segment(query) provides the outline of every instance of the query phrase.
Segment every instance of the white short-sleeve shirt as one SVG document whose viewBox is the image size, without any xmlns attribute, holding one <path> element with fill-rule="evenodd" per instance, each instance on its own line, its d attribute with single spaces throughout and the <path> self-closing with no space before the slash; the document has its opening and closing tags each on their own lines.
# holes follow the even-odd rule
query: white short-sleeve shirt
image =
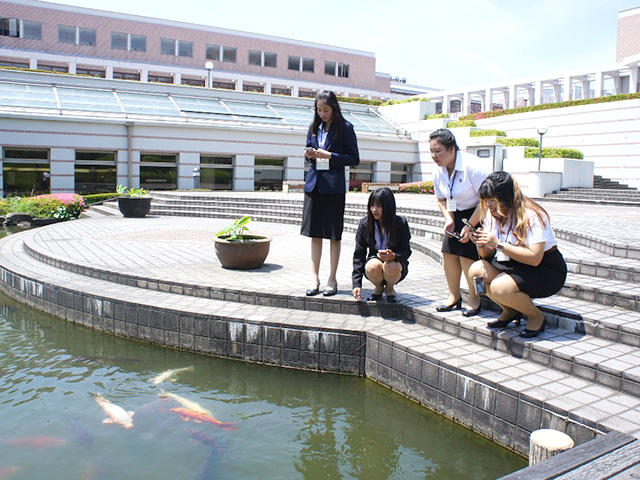
<svg viewBox="0 0 640 480">
<path fill-rule="evenodd" d="M 485 179 L 491 172 L 482 166 L 482 160 L 478 157 L 472 154 L 458 150 L 453 173 L 450 178 L 446 167 L 442 167 L 435 172 L 434 177 L 434 193 L 438 199 L 450 199 L 452 195 L 456 203 L 457 210 L 465 210 L 473 208 L 478 204 L 478 191 L 480 186 Z"/>
<path fill-rule="evenodd" d="M 551 227 L 550 222 L 546 222 L 546 226 L 542 224 L 536 213 L 532 210 L 528 210 L 529 222 L 530 228 L 525 239 L 525 245 L 531 245 L 545 242 L 544 250 L 546 251 L 557 245 L 557 241 Z M 485 229 L 490 230 L 499 240 L 513 245 L 517 245 L 518 241 L 512 230 L 507 227 L 506 231 L 501 231 L 498 224 L 491 214 L 488 211 L 483 224 Z"/>
</svg>

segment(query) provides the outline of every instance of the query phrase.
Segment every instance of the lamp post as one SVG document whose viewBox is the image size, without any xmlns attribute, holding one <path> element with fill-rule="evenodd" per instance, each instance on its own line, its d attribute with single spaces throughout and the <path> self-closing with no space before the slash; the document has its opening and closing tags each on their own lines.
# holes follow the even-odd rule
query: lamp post
<svg viewBox="0 0 640 480">
<path fill-rule="evenodd" d="M 539 156 L 538 171 L 542 170 L 541 169 L 542 148 L 542 143 L 543 135 L 547 133 L 548 129 L 546 128 L 538 128 L 537 131 L 540 136 L 539 149 Z"/>
<path fill-rule="evenodd" d="M 213 62 L 209 61 L 208 60 L 205 64 L 205 67 L 208 71 L 208 88 L 212 88 L 212 71 L 214 66 Z"/>
</svg>

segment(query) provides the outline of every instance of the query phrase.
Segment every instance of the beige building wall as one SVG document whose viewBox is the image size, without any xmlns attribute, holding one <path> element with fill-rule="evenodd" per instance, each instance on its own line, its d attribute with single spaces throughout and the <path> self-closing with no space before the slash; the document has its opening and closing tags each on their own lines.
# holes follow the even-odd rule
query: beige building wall
<svg viewBox="0 0 640 480">
<path fill-rule="evenodd" d="M 632 56 L 640 53 L 640 6 L 620 11 L 618 16 L 617 37 L 616 61 L 621 62 L 624 58 Z"/>
</svg>

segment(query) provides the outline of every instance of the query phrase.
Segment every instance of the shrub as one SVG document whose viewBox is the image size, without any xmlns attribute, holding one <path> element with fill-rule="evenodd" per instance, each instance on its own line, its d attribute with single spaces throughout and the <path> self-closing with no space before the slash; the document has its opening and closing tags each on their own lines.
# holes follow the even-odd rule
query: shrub
<svg viewBox="0 0 640 480">
<path fill-rule="evenodd" d="M 535 147 L 539 147 L 539 140 L 532 138 L 497 138 L 496 142 L 503 145 L 507 147 L 518 146 Z"/>
<path fill-rule="evenodd" d="M 502 131 L 503 130 L 489 129 L 484 129 L 480 130 L 473 130 L 469 133 L 471 137 L 494 136 L 501 137 L 506 137 L 506 132 Z"/>
<path fill-rule="evenodd" d="M 362 104 L 375 106 L 379 106 L 383 104 L 383 102 L 379 100 L 372 100 L 364 98 L 354 97 L 349 97 L 337 96 L 337 99 L 341 102 Z"/>
<path fill-rule="evenodd" d="M 420 181 L 422 182 L 417 182 L 403 183 L 399 184 L 399 192 L 406 193 L 423 193 L 432 194 L 434 193 L 433 182 L 431 181 Z"/>
<path fill-rule="evenodd" d="M 598 97 L 594 98 L 543 104 L 504 110 L 496 110 L 476 113 L 460 117 L 460 120 L 472 120 L 496 117 L 500 116 L 527 112 L 560 108 L 583 105 L 603 103 L 635 99 L 640 99 L 640 92 L 636 93 L 631 93 Z"/>
<path fill-rule="evenodd" d="M 36 218 L 55 218 L 65 220 L 78 217 L 86 207 L 86 205 L 82 197 L 76 194 L 64 193 L 66 194 L 50 194 L 40 195 L 33 197 L 11 197 L 3 200 L 0 206 L 4 214 L 11 212 L 22 212 L 27 213 Z"/>
<path fill-rule="evenodd" d="M 431 101 L 427 98 L 419 97 L 415 97 L 411 98 L 402 100 L 390 100 L 385 102 L 380 106 L 386 106 L 390 105 L 408 103 L 418 101 L 428 102 Z"/>
<path fill-rule="evenodd" d="M 425 120 L 434 119 L 448 118 L 449 116 L 449 114 L 445 113 L 441 113 L 437 114 L 425 115 Z"/>
<path fill-rule="evenodd" d="M 583 153 L 579 150 L 566 148 L 542 148 L 542 158 L 564 158 L 579 159 L 583 159 L 584 157 Z M 537 158 L 540 151 L 533 148 L 529 148 L 525 150 L 525 158 Z"/>
<path fill-rule="evenodd" d="M 451 121 L 447 123 L 447 128 L 471 127 L 475 127 L 476 125 L 474 120 L 460 120 L 456 121 Z"/>
<path fill-rule="evenodd" d="M 114 198 L 118 198 L 119 194 L 115 192 L 111 193 L 107 193 L 93 194 L 84 195 L 83 198 L 86 204 L 90 205 L 105 201 Z"/>
</svg>

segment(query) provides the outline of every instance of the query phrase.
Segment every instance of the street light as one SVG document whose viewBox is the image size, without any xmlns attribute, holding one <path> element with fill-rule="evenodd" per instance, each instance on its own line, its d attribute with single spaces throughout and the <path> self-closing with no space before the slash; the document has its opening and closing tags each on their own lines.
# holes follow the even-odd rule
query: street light
<svg viewBox="0 0 640 480">
<path fill-rule="evenodd" d="M 214 67 L 214 66 L 213 62 L 209 61 L 208 61 L 205 63 L 205 67 L 208 71 L 208 88 L 212 88 L 212 71 Z"/>
<path fill-rule="evenodd" d="M 547 133 L 548 129 L 541 127 L 543 128 L 538 128 L 537 131 L 540 136 L 539 149 L 539 156 L 538 171 L 542 170 L 541 169 L 542 148 L 542 143 L 543 135 Z"/>
</svg>

